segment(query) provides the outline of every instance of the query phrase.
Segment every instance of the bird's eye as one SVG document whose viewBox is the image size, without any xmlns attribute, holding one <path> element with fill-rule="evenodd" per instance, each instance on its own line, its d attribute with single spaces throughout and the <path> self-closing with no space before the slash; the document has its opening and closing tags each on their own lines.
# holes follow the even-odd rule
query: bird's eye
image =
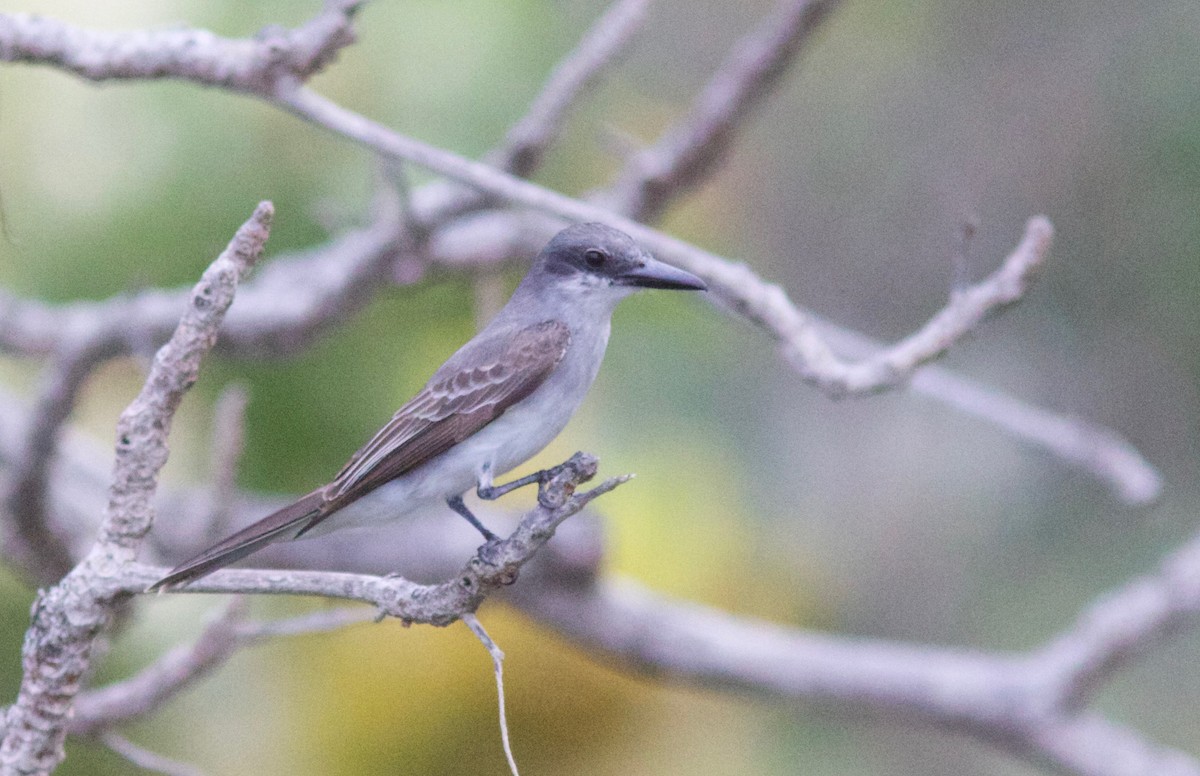
<svg viewBox="0 0 1200 776">
<path fill-rule="evenodd" d="M 607 257 L 603 251 L 592 249 L 585 252 L 584 257 L 585 262 L 590 269 L 599 269 L 604 265 Z"/>
</svg>

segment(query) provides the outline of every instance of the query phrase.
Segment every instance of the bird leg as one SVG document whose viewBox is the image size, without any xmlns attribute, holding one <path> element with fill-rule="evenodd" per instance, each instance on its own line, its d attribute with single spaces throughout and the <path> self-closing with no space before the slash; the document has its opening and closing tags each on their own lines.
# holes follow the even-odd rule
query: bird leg
<svg viewBox="0 0 1200 776">
<path fill-rule="evenodd" d="M 484 500 L 494 500 L 516 489 L 535 483 L 541 484 L 549 480 L 551 475 L 550 470 L 541 470 L 502 485 L 492 485 L 490 470 L 485 468 L 476 489 L 477 495 Z"/>
<path fill-rule="evenodd" d="M 482 534 L 486 541 L 490 542 L 500 540 L 498 536 L 485 527 L 464 503 L 461 494 L 446 498 L 446 502 L 449 507 L 464 518 Z"/>
<path fill-rule="evenodd" d="M 544 486 L 552 480 L 572 462 L 569 462 L 538 471 L 501 485 L 493 485 L 490 464 L 485 464 L 479 472 L 476 492 L 480 499 L 495 500 L 519 488 L 536 483 L 538 487 L 538 499 L 544 506 L 548 506 L 542 501 Z M 490 541 L 496 538 L 469 510 L 463 502 L 460 495 L 447 500 L 448 505 L 472 524 Z"/>
</svg>

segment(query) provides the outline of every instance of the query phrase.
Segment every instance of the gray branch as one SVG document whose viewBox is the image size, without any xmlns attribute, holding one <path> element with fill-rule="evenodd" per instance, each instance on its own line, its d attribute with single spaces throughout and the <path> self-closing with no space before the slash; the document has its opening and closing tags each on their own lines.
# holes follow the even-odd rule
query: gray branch
<svg viewBox="0 0 1200 776">
<path fill-rule="evenodd" d="M 360 601 L 374 605 L 382 616 L 396 617 L 408 624 L 448 625 L 473 612 L 492 594 L 514 582 L 520 570 L 554 534 L 559 524 L 585 507 L 590 501 L 627 481 L 626 476 L 609 479 L 587 492 L 575 492 L 576 487 L 594 477 L 599 462 L 592 456 L 579 452 L 568 461 L 555 468 L 553 477 L 539 489 L 539 504 L 522 518 L 514 532 L 508 538 L 483 545 L 450 581 L 433 585 L 423 585 L 392 575 L 385 577 L 358 574 L 302 571 L 224 569 L 175 589 L 174 592 L 219 593 L 264 593 L 319 596 Z M 151 584 L 164 576 L 166 569 L 130 565 L 120 582 L 122 592 L 144 592 Z"/>
<path fill-rule="evenodd" d="M 40 584 L 48 584 L 62 577 L 74 565 L 68 539 L 55 531 L 46 509 L 47 478 L 62 426 L 67 422 L 84 382 L 96 365 L 110 354 L 108 331 L 112 327 L 102 327 L 78 334 L 78 340 L 72 341 L 48 367 L 38 394 L 37 404 L 25 435 L 24 449 L 16 456 L 16 464 L 6 493 L 7 507 L 15 530 L 6 544 L 9 555 L 26 575 Z"/>
<path fill-rule="evenodd" d="M 183 687 L 197 680 L 226 662 L 242 646 L 238 626 L 245 608 L 241 600 L 235 597 L 204 629 L 193 643 L 167 652 L 135 676 L 127 680 L 85 692 L 77 697 L 73 716 L 70 722 L 70 732 L 79 735 L 94 735 L 156 710 Z"/>
<path fill-rule="evenodd" d="M 837 5 L 836 0 L 783 0 L 755 29 L 736 44 L 690 108 L 687 115 L 659 138 L 655 144 L 632 155 L 610 188 L 599 197 L 604 204 L 639 221 L 654 221 L 671 201 L 693 189 L 719 167 L 737 134 L 760 103 L 775 89 L 811 34 Z"/>
<path fill-rule="evenodd" d="M 345 607 L 320 611 L 287 619 L 263 622 L 248 622 L 244 620 L 243 598 L 234 598 L 193 642 L 174 648 L 130 678 L 80 693 L 76 700 L 75 712 L 70 722 L 70 733 L 74 735 L 94 735 L 153 713 L 179 693 L 220 667 L 244 647 L 279 637 L 302 635 L 342 629 L 348 626 L 367 622 L 376 616 L 369 609 Z"/>
<path fill-rule="evenodd" d="M 1069 661 L 1052 661 L 1041 657 L 901 644 L 870 639 L 855 639 L 778 626 L 657 594 L 625 579 L 581 584 L 560 582 L 513 589 L 516 604 L 587 650 L 650 675 L 721 690 L 811 703 L 909 721 L 922 721 L 959 731 L 1020 756 L 1052 764 L 1061 772 L 1083 776 L 1200 776 L 1200 761 L 1185 753 L 1148 742 L 1140 734 L 1078 707 L 1061 689 L 1079 672 Z M 1136 582 L 1099 603 L 1101 619 L 1123 617 L 1133 622 L 1156 621 L 1155 634 L 1140 644 L 1155 644 L 1165 630 L 1180 623 L 1179 616 L 1165 617 L 1154 601 L 1131 602 L 1141 584 Z M 1123 634 L 1108 633 L 1112 640 L 1095 642 L 1104 651 L 1121 649 Z M 1198 596 L 1190 597 L 1188 616 L 1194 618 Z"/>
<path fill-rule="evenodd" d="M 89 80 L 177 78 L 239 92 L 270 94 L 281 78 L 304 80 L 319 71 L 344 47 L 355 42 L 351 22 L 362 0 L 340 0 L 328 3 L 322 12 L 298 29 L 267 28 L 252 39 L 226 39 L 202 29 L 172 29 L 153 31 L 107 32 L 86 30 L 46 17 L 27 14 L 0 14 L 0 61 L 53 65 Z"/>
<path fill-rule="evenodd" d="M 559 135 L 565 116 L 587 88 L 594 84 L 603 71 L 615 63 L 641 24 L 650 0 L 617 0 L 593 25 L 578 44 L 556 67 L 525 115 L 508 131 L 502 144 L 487 155 L 485 160 L 494 167 L 521 177 L 529 176 L 539 165 L 544 154 Z"/>
<path fill-rule="evenodd" d="M 108 731 L 100 735 L 99 739 L 111 750 L 139 768 L 163 776 L 204 776 L 199 769 L 189 764 L 175 761 L 143 748 L 114 732 Z"/>
<path fill-rule="evenodd" d="M 387 279 L 403 229 L 396 196 L 381 189 L 373 221 L 364 228 L 349 231 L 317 249 L 275 258 L 240 293 L 243 302 L 232 310 L 223 324 L 219 346 L 224 353 L 243 358 L 281 357 L 302 351 L 323 333 L 363 306 Z M 154 290 L 97 302 L 84 301 L 57 305 L 22 299 L 0 290 L 0 350 L 26 356 L 50 355 L 79 348 L 87 336 L 107 345 L 110 356 L 137 352 L 147 342 L 165 341 L 178 321 L 179 310 L 189 297 L 186 289 L 170 291 Z"/>
<path fill-rule="evenodd" d="M 54 587 L 38 592 L 23 650 L 23 676 L 17 699 L 6 711 L 4 737 L 0 747 L 0 770 L 6 774 L 47 774 L 61 762 L 68 722 L 80 681 L 90 667 L 92 646 L 122 598 L 110 584 L 131 562 L 153 519 L 152 497 L 157 485 L 157 476 L 167 457 L 166 441 L 174 413 L 183 396 L 197 379 L 201 358 L 211 347 L 238 283 L 261 253 L 274 211 L 269 203 L 261 203 L 227 248 L 204 273 L 172 338 L 158 351 L 144 387 L 118 420 L 116 455 L 108 506 L 101 521 L 97 541 L 84 559 Z"/>
</svg>

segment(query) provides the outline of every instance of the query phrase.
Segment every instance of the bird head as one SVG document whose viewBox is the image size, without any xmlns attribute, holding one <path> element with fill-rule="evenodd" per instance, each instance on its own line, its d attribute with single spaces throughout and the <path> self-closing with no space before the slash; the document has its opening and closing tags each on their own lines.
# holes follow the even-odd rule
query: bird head
<svg viewBox="0 0 1200 776">
<path fill-rule="evenodd" d="M 541 275 L 551 284 L 560 290 L 581 295 L 621 298 L 641 288 L 685 290 L 707 290 L 704 281 L 692 274 L 657 260 L 625 233 L 600 223 L 585 223 L 571 226 L 559 232 L 541 252 L 531 273 Z"/>
</svg>

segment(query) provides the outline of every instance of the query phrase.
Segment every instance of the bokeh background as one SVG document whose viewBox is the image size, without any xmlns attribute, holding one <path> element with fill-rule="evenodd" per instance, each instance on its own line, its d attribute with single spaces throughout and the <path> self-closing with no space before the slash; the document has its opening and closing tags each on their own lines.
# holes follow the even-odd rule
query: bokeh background
<svg viewBox="0 0 1200 776">
<path fill-rule="evenodd" d="M 834 403 L 797 382 L 761 333 L 694 298 L 647 293 L 619 310 L 606 366 L 582 413 L 539 463 L 550 463 L 581 447 L 599 454 L 606 472 L 637 471 L 637 481 L 602 500 L 611 569 L 661 590 L 744 613 L 841 633 L 994 649 L 1029 649 L 1063 627 L 1094 595 L 1144 569 L 1196 528 L 1200 405 L 1200 5 L 1191 0 L 1149 0 L 1141 4 L 1016 0 L 848 0 L 819 33 L 776 98 L 749 125 L 723 170 L 665 221 L 670 232 L 751 264 L 820 314 L 886 340 L 909 333 L 946 300 L 960 223 L 979 218 L 969 266 L 979 277 L 1014 246 L 1027 216 L 1045 212 L 1058 228 L 1051 264 L 1029 298 L 952 351 L 947 365 L 1020 397 L 1117 427 L 1165 473 L 1161 504 L 1132 512 L 1087 477 L 991 428 L 904 393 Z M 48 68 L 0 65 L 0 284 L 46 300 L 95 299 L 144 287 L 190 284 L 259 199 L 272 198 L 279 210 L 269 254 L 312 245 L 362 219 L 374 177 L 364 151 L 249 99 L 181 83 L 88 84 Z M 489 659 L 462 625 L 443 630 L 384 624 L 256 647 L 128 733 L 136 741 L 220 774 L 503 773 Z M 1033 774 L 1041 771 L 973 742 L 899 720 L 867 720 L 662 684 L 593 660 L 502 605 L 489 604 L 481 615 L 508 656 L 509 721 L 524 774 Z M 247 449 L 239 480 L 247 489 L 294 493 L 323 480 L 473 330 L 472 292 L 467 278 L 448 277 L 390 292 L 296 360 L 260 363 L 212 359 L 177 423 L 170 476 L 177 482 L 203 482 L 213 399 L 232 380 L 249 385 Z M 360 14 L 360 39 L 313 87 L 401 131 L 470 156 L 484 152 L 520 116 L 548 71 L 604 7 L 597 2 L 379 0 Z M 659 0 L 629 57 L 578 110 L 538 181 L 577 193 L 606 181 L 624 137 L 651 138 L 677 116 L 737 35 L 753 26 L 770 4 Z M 1200 734 L 1200 633 L 1185 633 L 1122 673 L 1099 699 L 1106 711 L 1163 742 L 1196 752 Z M 4 1 L 4 11 L 37 11 L 98 29 L 188 24 L 242 37 L 267 24 L 295 25 L 315 11 L 316 1 Z M 194 632 L 213 600 L 155 600 L 105 659 L 102 676 L 118 678 Z M 112 363 L 90 383 L 76 421 L 107 444 L 116 415 L 141 380 L 137 363 Z M 14 696 L 31 591 L 9 575 L 0 585 L 0 698 Z M 62 774 L 128 774 L 135 770 L 100 747 L 74 742 Z M 37 374 L 33 364 L 0 361 L 0 380 L 29 396 Z M 255 602 L 262 616 L 306 610 L 320 602 Z"/>
</svg>

